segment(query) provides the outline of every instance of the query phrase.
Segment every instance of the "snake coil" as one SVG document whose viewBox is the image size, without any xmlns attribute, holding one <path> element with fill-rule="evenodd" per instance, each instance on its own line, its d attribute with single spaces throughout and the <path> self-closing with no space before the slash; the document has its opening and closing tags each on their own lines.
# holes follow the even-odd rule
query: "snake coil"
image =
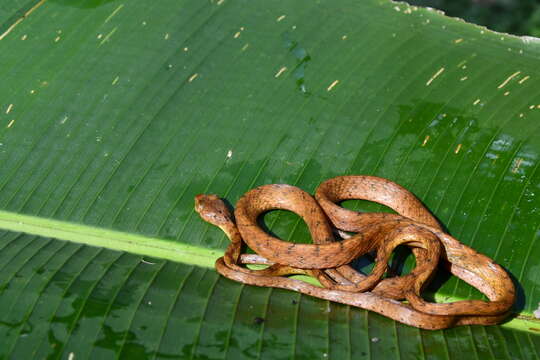
<svg viewBox="0 0 540 360">
<path fill-rule="evenodd" d="M 197 195 L 194 208 L 204 220 L 221 228 L 231 241 L 224 255 L 216 261 L 216 269 L 222 275 L 233 280 L 252 285 L 289 289 L 320 298 L 371 310 L 403 323 L 425 329 L 442 329 L 454 326 L 472 324 L 492 325 L 502 321 L 508 314 L 515 299 L 514 285 L 506 271 L 487 257 L 464 245 L 443 231 L 438 222 L 418 199 L 406 189 L 386 179 L 370 176 L 341 176 L 324 181 L 316 190 L 315 197 L 294 186 L 282 184 L 263 185 L 249 191 L 238 200 L 233 216 L 221 199 L 215 195 Z M 421 293 L 441 263 L 454 275 L 481 291 L 489 300 L 466 300 L 447 303 L 435 303 L 424 300 Z M 289 210 L 297 214 L 306 222 L 314 244 L 297 244 L 284 241 L 270 235 L 258 225 L 257 220 L 263 213 L 277 209 Z M 416 267 L 407 275 L 384 278 L 392 252 L 401 244 L 411 248 L 416 260 Z M 339 206 L 339 202 L 350 199 L 360 199 L 380 203 L 393 209 L 397 214 L 355 212 Z M 369 276 L 362 274 L 349 265 L 355 259 L 371 252 L 376 252 L 376 262 Z M 288 277 L 294 274 L 302 274 L 314 277 L 321 283 L 321 287 Z M 356 233 L 348 238 L 336 242 L 333 229 Z M 245 264 L 262 264 L 268 266 L 261 270 L 248 269 Z M 257 254 L 242 254 L 245 244 Z"/>
</svg>

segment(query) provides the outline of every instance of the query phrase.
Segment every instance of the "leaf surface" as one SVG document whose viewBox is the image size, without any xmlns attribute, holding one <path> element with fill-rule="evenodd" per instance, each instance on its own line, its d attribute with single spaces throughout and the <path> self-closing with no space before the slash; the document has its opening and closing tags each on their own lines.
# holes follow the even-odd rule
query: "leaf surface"
<svg viewBox="0 0 540 360">
<path fill-rule="evenodd" d="M 538 305 L 539 293 L 539 175 L 538 168 L 540 104 L 539 40 L 496 33 L 429 10 L 386 1 L 266 2 L 242 1 L 83 1 L 51 0 L 0 4 L 0 157 L 0 227 L 7 230 L 3 238 L 3 265 L 1 302 L 11 310 L 4 314 L 2 355 L 20 358 L 77 352 L 92 356 L 222 357 L 286 357 L 357 356 L 441 358 L 499 356 L 503 358 L 539 356 L 538 324 L 529 318 Z M 504 327 L 466 327 L 436 332 L 423 332 L 366 312 L 282 291 L 244 286 L 218 277 L 210 268 L 229 240 L 217 229 L 201 221 L 193 210 L 193 197 L 199 193 L 216 193 L 234 203 L 248 188 L 267 183 L 291 183 L 311 192 L 325 179 L 345 174 L 369 174 L 389 178 L 415 192 L 455 237 L 504 266 L 517 281 L 520 298 L 515 310 L 523 317 Z M 310 242 L 305 226 L 293 215 L 278 212 L 266 218 L 273 231 L 289 241 Z M 481 296 L 452 278 L 437 288 L 436 299 L 461 299 Z M 379 211 L 378 207 L 355 203 L 352 208 Z M 140 260 L 152 256 L 151 265 Z M 254 325 L 257 316 L 266 320 Z"/>
</svg>

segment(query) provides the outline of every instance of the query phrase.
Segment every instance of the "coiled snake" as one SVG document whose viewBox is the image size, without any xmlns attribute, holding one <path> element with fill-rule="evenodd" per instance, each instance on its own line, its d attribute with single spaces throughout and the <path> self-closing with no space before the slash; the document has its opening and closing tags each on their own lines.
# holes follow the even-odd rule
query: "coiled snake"
<svg viewBox="0 0 540 360">
<path fill-rule="evenodd" d="M 403 187 L 386 179 L 370 176 L 341 176 L 323 182 L 316 191 L 315 197 L 294 186 L 282 184 L 264 185 L 248 191 L 237 203 L 233 216 L 221 199 L 215 195 L 197 195 L 194 208 L 204 220 L 221 228 L 231 241 L 224 255 L 216 261 L 216 270 L 227 278 L 253 285 L 289 289 L 320 298 L 371 310 L 403 323 L 425 329 L 441 329 L 459 325 L 474 324 L 491 325 L 505 319 L 515 299 L 514 285 L 506 271 L 487 257 L 464 245 L 443 231 L 437 221 L 417 198 Z M 468 300 L 447 303 L 435 303 L 424 300 L 420 293 L 434 274 L 439 263 L 443 263 L 452 274 L 480 290 L 490 301 Z M 283 241 L 265 232 L 256 222 L 261 214 L 273 209 L 284 209 L 296 213 L 306 222 L 314 244 L 297 244 Z M 392 252 L 399 244 L 411 247 L 416 259 L 416 267 L 407 275 L 384 278 Z M 357 212 L 346 209 L 336 204 L 347 199 L 368 200 L 388 206 L 399 214 Z M 355 258 L 376 251 L 376 261 L 372 271 L 367 277 L 349 265 Z M 287 277 L 294 274 L 302 274 L 316 277 L 322 287 Z M 332 228 L 357 233 L 349 238 L 336 241 Z M 267 268 L 260 270 L 247 269 L 244 264 L 265 264 Z M 257 254 L 241 254 L 245 243 Z"/>
</svg>

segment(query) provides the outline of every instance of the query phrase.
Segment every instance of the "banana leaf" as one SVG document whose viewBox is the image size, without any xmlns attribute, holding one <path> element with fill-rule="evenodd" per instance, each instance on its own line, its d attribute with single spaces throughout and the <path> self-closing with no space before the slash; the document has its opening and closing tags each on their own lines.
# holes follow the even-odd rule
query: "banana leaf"
<svg viewBox="0 0 540 360">
<path fill-rule="evenodd" d="M 524 359 L 540 357 L 540 322 L 533 316 L 540 300 L 539 198 L 540 40 L 493 32 L 432 10 L 386 0 L 282 1 L 213 0 L 209 1 L 19 0 L 0 4 L 0 296 L 0 358 L 198 358 L 281 358 Z M 324 179 L 343 174 L 368 174 L 392 179 L 417 195 L 453 236 L 502 265 L 514 279 L 519 296 L 509 321 L 499 326 L 467 326 L 437 331 L 422 330 L 395 322 L 377 314 L 283 290 L 248 286 L 220 277 L 212 267 L 229 242 L 219 229 L 203 222 L 193 210 L 193 197 L 199 193 L 216 193 L 234 203 L 246 190 L 267 183 L 289 183 L 312 193 Z M 278 211 L 264 216 L 269 228 L 285 240 L 310 243 L 308 229 L 297 215 Z M 480 293 L 455 278 L 442 275 L 430 290 L 437 301 L 483 298 Z M 386 211 L 378 205 L 354 202 L 345 205 L 357 210 Z M 410 254 L 403 254 L 405 272 L 415 264 Z"/>
</svg>

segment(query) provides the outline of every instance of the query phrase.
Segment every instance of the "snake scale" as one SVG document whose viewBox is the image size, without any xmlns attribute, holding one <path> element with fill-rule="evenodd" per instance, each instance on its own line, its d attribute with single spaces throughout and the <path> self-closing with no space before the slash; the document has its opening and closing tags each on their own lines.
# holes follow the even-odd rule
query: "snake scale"
<svg viewBox="0 0 540 360">
<path fill-rule="evenodd" d="M 389 180 L 372 176 L 339 176 L 323 182 L 317 189 L 314 197 L 299 188 L 284 184 L 263 185 L 249 191 L 240 198 L 233 215 L 222 200 L 216 195 L 200 194 L 195 199 L 195 209 L 204 220 L 222 229 L 231 241 L 224 255 L 215 262 L 216 269 L 222 275 L 233 280 L 252 285 L 289 289 L 320 298 L 373 311 L 403 323 L 425 329 L 442 329 L 454 326 L 472 324 L 489 325 L 499 323 L 508 315 L 515 298 L 514 284 L 506 271 L 489 258 L 462 244 L 444 231 L 430 212 L 411 192 Z M 421 293 L 435 273 L 440 263 L 454 275 L 481 291 L 489 300 L 466 300 L 447 303 L 435 303 L 424 300 Z M 289 210 L 299 215 L 308 226 L 314 244 L 298 244 L 284 241 L 269 234 L 260 227 L 257 220 L 262 214 L 275 209 Z M 392 252 L 399 245 L 410 247 L 416 259 L 416 267 L 408 274 L 395 277 L 385 277 Z M 397 214 L 356 212 L 339 206 L 340 201 L 358 199 L 380 203 L 394 210 Z M 355 259 L 371 252 L 376 252 L 375 264 L 370 274 L 364 275 L 349 265 Z M 316 286 L 287 276 L 295 274 L 309 275 L 317 279 L 322 286 Z M 345 239 L 336 239 L 333 228 L 355 234 Z M 248 269 L 245 264 L 260 264 L 268 266 L 260 270 Z M 248 245 L 256 254 L 241 253 Z"/>
</svg>

